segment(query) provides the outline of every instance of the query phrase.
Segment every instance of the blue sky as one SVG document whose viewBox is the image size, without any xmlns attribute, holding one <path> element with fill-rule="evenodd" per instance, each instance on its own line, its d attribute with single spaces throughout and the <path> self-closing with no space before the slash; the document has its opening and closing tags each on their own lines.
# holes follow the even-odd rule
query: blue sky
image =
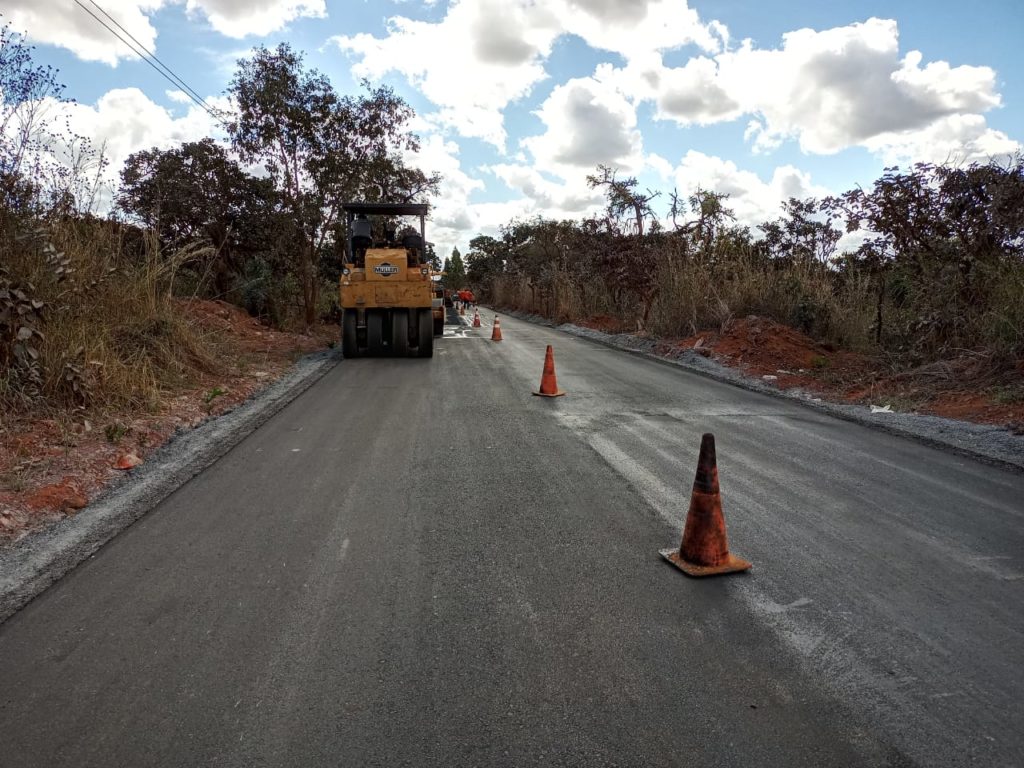
<svg viewBox="0 0 1024 768">
<path fill-rule="evenodd" d="M 774 215 L 786 195 L 817 196 L 872 182 L 885 165 L 927 161 L 984 159 L 1016 151 L 1024 137 L 1024 74 L 1018 36 L 1024 28 L 1024 3 L 1012 0 L 980 0 L 968 6 L 948 0 L 825 2 L 818 0 L 547 0 L 451 0 L 386 2 L 315 0 L 96 0 L 197 91 L 221 100 L 236 61 L 255 45 L 288 41 L 343 92 L 354 91 L 361 76 L 391 85 L 416 108 L 424 149 L 415 161 L 446 176 L 442 198 L 436 201 L 433 237 L 444 252 L 517 216 L 580 217 L 600 204 L 583 180 L 599 161 L 636 175 L 653 190 L 690 192 L 698 186 L 725 191 L 742 222 L 755 224 Z M 3 17 L 36 44 L 36 60 L 60 68 L 67 95 L 78 100 L 72 125 L 105 144 L 116 167 L 131 152 L 217 134 L 210 120 L 75 4 L 73 0 L 5 0 Z"/>
</svg>

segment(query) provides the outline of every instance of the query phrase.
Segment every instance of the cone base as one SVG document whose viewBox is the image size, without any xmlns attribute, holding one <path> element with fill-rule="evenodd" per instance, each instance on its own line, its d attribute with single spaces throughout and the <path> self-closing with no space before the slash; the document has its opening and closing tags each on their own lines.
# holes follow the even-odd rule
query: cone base
<svg viewBox="0 0 1024 768">
<path fill-rule="evenodd" d="M 533 391 L 531 394 L 535 396 L 546 397 L 552 398 L 564 396 L 567 392 L 560 390 L 554 393 L 544 393 L 540 391 Z"/>
<path fill-rule="evenodd" d="M 679 549 L 667 549 L 658 551 L 660 555 L 666 560 L 688 575 L 694 577 L 702 577 L 747 571 L 752 567 L 751 563 L 729 553 L 726 563 L 716 566 L 704 566 L 688 562 L 682 559 Z"/>
</svg>

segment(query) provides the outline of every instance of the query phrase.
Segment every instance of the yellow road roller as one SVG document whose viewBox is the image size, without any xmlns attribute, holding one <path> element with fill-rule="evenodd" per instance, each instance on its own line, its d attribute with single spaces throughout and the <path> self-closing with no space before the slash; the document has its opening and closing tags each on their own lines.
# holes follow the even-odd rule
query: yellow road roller
<svg viewBox="0 0 1024 768">
<path fill-rule="evenodd" d="M 432 357 L 435 322 L 433 308 L 435 293 L 430 264 L 426 261 L 425 218 L 428 212 L 427 204 L 400 204 L 353 202 L 342 205 L 347 224 L 348 240 L 340 282 L 340 303 L 342 310 L 342 342 L 344 358 L 363 356 Z M 411 225 L 400 229 L 401 221 L 418 218 L 418 232 Z"/>
</svg>

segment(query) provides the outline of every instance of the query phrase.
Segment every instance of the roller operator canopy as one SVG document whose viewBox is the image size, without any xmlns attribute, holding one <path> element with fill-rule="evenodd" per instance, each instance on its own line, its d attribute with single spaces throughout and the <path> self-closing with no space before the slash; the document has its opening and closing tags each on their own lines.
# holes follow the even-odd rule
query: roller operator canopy
<svg viewBox="0 0 1024 768">
<path fill-rule="evenodd" d="M 357 214 L 372 215 L 411 216 L 427 216 L 429 207 L 426 203 L 379 203 L 353 202 L 343 204 L 342 208 L 345 212 Z"/>
</svg>

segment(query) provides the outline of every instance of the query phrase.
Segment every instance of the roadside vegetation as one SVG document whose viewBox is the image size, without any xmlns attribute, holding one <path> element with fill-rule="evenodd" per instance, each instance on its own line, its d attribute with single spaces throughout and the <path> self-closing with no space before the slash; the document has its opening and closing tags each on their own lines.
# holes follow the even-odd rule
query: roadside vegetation
<svg viewBox="0 0 1024 768">
<path fill-rule="evenodd" d="M 636 180 L 601 166 L 588 179 L 591 188 L 603 190 L 608 203 L 602 215 L 580 221 L 529 220 L 508 222 L 498 237 L 476 236 L 466 257 L 469 280 L 479 294 L 496 305 L 536 313 L 557 321 L 596 325 L 603 330 L 631 332 L 668 339 L 703 338 L 724 333 L 750 315 L 794 328 L 828 349 L 862 353 L 861 378 L 898 377 L 927 392 L 982 390 L 1006 402 L 1024 379 L 1024 160 L 1019 156 L 1008 161 L 956 166 L 920 164 L 906 170 L 891 168 L 868 189 L 857 189 L 823 200 L 788 200 L 782 216 L 753 229 L 736 225 L 727 195 L 701 189 L 687 199 L 639 188 Z M 818 355 L 809 373 L 835 378 L 828 357 Z M 838 249 L 844 232 L 857 236 L 857 248 Z M 654 205 L 665 202 L 667 228 Z"/>
</svg>

